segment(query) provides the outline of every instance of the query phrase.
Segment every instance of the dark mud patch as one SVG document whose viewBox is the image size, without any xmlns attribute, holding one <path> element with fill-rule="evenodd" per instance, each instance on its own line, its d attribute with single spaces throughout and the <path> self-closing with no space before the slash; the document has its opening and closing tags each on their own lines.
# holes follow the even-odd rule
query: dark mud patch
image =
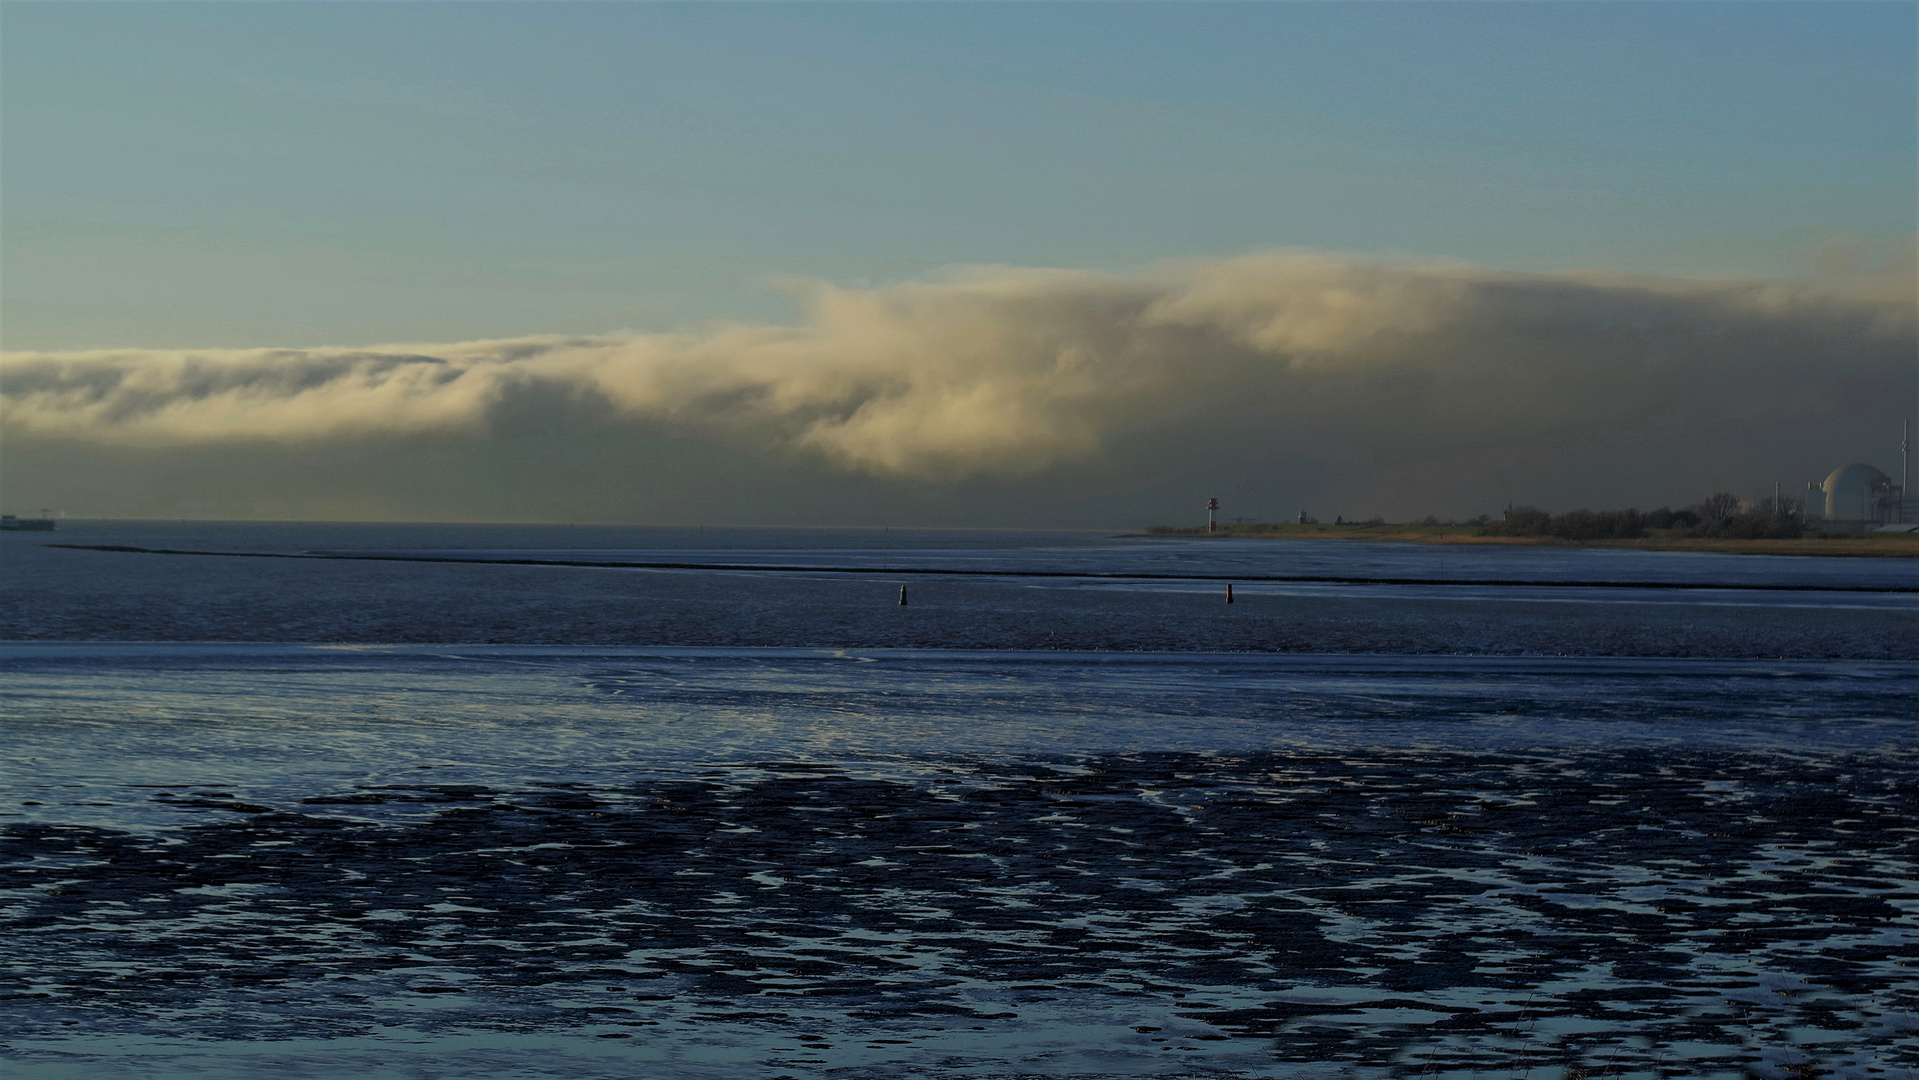
<svg viewBox="0 0 1919 1080">
<path fill-rule="evenodd" d="M 1909 759 L 1831 754 L 1618 750 L 1586 753 L 1136 754 L 1028 765 L 955 765 L 917 780 L 861 777 L 830 762 L 760 762 L 622 784 L 385 786 L 313 793 L 276 807 L 184 787 L 151 797 L 202 810 L 187 826 L 143 832 L 48 822 L 9 825 L 1 848 L 6 1052 L 36 1060 L 76 1034 L 189 1035 L 199 1040 L 368 1039 L 388 1029 L 576 1036 L 611 1054 L 661 1053 L 726 1036 L 745 1075 L 1276 1075 L 1335 1062 L 1378 1075 L 1498 1073 L 1617 1075 L 1874 1075 L 1919 1067 L 1918 887 L 1919 781 Z"/>
</svg>

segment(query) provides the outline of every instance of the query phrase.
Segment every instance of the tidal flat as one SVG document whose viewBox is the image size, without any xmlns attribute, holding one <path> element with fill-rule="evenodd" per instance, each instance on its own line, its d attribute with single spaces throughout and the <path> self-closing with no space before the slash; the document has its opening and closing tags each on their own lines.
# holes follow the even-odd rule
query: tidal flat
<svg viewBox="0 0 1919 1080">
<path fill-rule="evenodd" d="M 667 551 L 897 566 L 895 578 L 267 560 L 8 548 L 4 597 L 14 640 L 0 645 L 0 868 L 1 1062 L 21 1076 L 794 1076 L 1906 1076 L 1919 1066 L 1919 770 L 1914 741 L 1919 608 L 1909 592 L 1762 591 L 1762 582 L 1892 583 L 1860 559 L 1768 571 L 1632 552 L 1621 562 L 1508 561 L 1444 567 L 1454 586 L 1250 587 L 1229 607 L 1209 583 L 916 579 L 914 566 L 1074 567 L 1430 575 L 1429 548 L 1352 562 L 1344 544 L 1280 565 L 1262 544 L 1168 546 L 1073 534 L 713 535 L 520 533 L 439 527 L 149 526 L 97 526 L 102 542 L 206 542 L 275 550 Z M 1556 587 L 1606 574 L 1697 588 Z M 1473 584 L 1531 573 L 1537 589 Z"/>
</svg>

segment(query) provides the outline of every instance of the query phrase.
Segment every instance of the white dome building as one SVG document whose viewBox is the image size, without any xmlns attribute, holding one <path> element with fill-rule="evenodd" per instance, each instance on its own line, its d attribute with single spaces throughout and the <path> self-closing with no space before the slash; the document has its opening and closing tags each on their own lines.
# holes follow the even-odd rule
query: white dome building
<svg viewBox="0 0 1919 1080">
<path fill-rule="evenodd" d="M 1891 514 L 1897 505 L 1898 485 L 1894 485 L 1886 474 L 1869 464 L 1853 463 L 1834 470 L 1821 484 L 1813 485 L 1813 489 L 1824 493 L 1823 517 L 1829 521 L 1845 521 L 1868 522 L 1891 520 Z"/>
</svg>

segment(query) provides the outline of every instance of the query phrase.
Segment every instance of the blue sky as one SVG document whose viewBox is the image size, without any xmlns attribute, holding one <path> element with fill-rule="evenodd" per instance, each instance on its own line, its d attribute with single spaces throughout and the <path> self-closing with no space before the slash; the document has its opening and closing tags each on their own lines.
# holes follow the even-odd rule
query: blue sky
<svg viewBox="0 0 1919 1080">
<path fill-rule="evenodd" d="M 0 203 L 5 215 L 5 345 L 16 348 L 314 345 L 665 328 L 713 318 L 785 318 L 788 301 L 768 285 L 786 274 L 874 285 L 972 263 L 1131 270 L 1168 257 L 1228 255 L 1276 246 L 1458 258 L 1519 270 L 1596 267 L 1669 273 L 1791 274 L 1834 241 L 1878 253 L 1915 231 L 1915 6 L 1909 3 L 1307 4 L 11 4 L 4 6 Z"/>
</svg>

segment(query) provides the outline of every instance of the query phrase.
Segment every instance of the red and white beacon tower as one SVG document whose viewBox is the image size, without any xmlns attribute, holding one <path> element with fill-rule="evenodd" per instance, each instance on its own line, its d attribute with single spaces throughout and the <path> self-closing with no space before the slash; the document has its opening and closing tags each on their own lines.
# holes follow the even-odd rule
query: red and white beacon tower
<svg viewBox="0 0 1919 1080">
<path fill-rule="evenodd" d="M 1219 508 L 1219 500 L 1215 498 L 1208 498 L 1206 505 L 1208 516 L 1207 532 L 1214 535 L 1217 531 L 1216 513 Z"/>
</svg>

